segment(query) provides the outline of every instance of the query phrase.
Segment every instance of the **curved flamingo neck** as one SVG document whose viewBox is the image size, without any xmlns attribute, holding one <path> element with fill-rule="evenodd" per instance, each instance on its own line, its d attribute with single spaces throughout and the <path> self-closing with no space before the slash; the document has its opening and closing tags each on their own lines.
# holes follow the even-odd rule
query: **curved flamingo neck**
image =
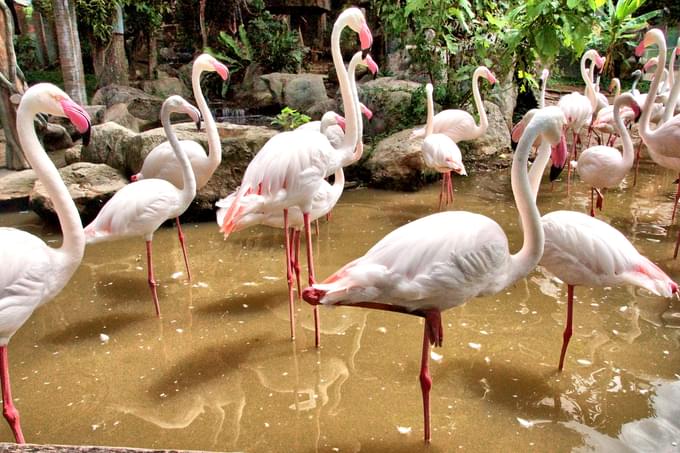
<svg viewBox="0 0 680 453">
<path fill-rule="evenodd" d="M 20 105 L 17 112 L 18 138 L 21 146 L 31 166 L 42 183 L 53 204 L 58 217 L 63 237 L 63 242 L 60 250 L 69 261 L 80 262 L 84 253 L 85 243 L 85 238 L 81 219 L 73 201 L 55 166 L 45 152 L 38 138 L 33 125 L 35 116 L 42 111 L 36 101 L 26 99 Z"/>
<path fill-rule="evenodd" d="M 632 95 L 627 94 L 623 96 L 617 97 L 614 103 L 613 112 L 614 121 L 619 134 L 622 140 L 623 150 L 623 157 L 622 162 L 626 171 L 633 167 L 634 160 L 634 153 L 632 141 L 627 128 L 624 123 L 620 113 L 620 109 L 622 105 L 632 105 L 633 99 Z"/>
<path fill-rule="evenodd" d="M 204 96 L 200 85 L 200 81 L 203 70 L 194 65 L 192 72 L 192 86 L 194 97 L 205 124 L 208 142 L 208 158 L 213 171 L 220 165 L 222 156 L 221 144 L 215 121 Z"/>
<path fill-rule="evenodd" d="M 480 119 L 480 123 L 477 129 L 477 138 L 483 135 L 486 131 L 488 127 L 488 120 L 487 116 L 481 97 L 479 89 L 479 79 L 484 69 L 479 66 L 475 71 L 473 75 L 473 95 L 475 103 Z"/>
<path fill-rule="evenodd" d="M 597 105 L 597 100 L 593 82 L 586 67 L 586 62 L 590 60 L 591 64 L 592 71 L 594 72 L 594 63 L 588 51 L 581 58 L 580 66 L 582 79 L 583 79 L 586 86 L 585 91 L 585 95 L 590 102 L 591 106 L 594 112 Z"/>
<path fill-rule="evenodd" d="M 545 95 L 547 86 L 547 82 L 548 76 L 546 75 L 547 76 L 543 78 L 541 85 L 539 103 L 539 108 L 541 108 L 545 107 Z"/>
<path fill-rule="evenodd" d="M 433 132 L 433 124 L 434 110 L 433 95 L 431 90 L 426 89 L 427 114 L 427 119 L 426 123 L 425 136 L 426 137 L 430 136 Z"/>
<path fill-rule="evenodd" d="M 654 31 L 650 31 L 652 37 L 653 43 L 658 46 L 658 62 L 650 88 L 643 107 L 642 108 L 643 112 L 639 124 L 639 133 L 647 145 L 647 140 L 654 137 L 654 134 L 651 130 L 649 124 L 655 97 L 654 93 L 656 93 L 659 87 L 663 73 L 665 64 L 666 45 L 662 33 L 651 33 Z"/>
<path fill-rule="evenodd" d="M 615 92 L 615 98 L 621 95 L 621 84 L 619 78 L 616 78 L 616 77 L 612 79 L 612 83 L 614 84 Z"/>
<path fill-rule="evenodd" d="M 548 141 L 543 140 L 539 146 L 537 154 L 532 164 L 528 174 L 529 182 L 534 202 L 536 201 L 542 176 L 549 161 L 551 152 L 551 147 Z"/>
<path fill-rule="evenodd" d="M 363 146 L 358 145 L 362 144 L 363 134 L 363 120 L 360 111 L 358 92 L 356 81 L 356 69 L 359 63 L 362 59 L 362 52 L 357 52 L 352 58 L 348 66 L 348 78 L 350 91 L 356 114 L 356 134 L 357 134 L 355 150 L 352 157 L 352 162 L 356 162 L 362 157 L 363 151 Z"/>
<path fill-rule="evenodd" d="M 343 158 L 342 167 L 350 163 L 356 146 L 358 141 L 357 120 L 356 116 L 358 110 L 353 99 L 349 85 L 349 76 L 342 57 L 340 47 L 340 39 L 342 31 L 348 23 L 348 17 L 341 14 L 336 21 L 332 30 L 331 39 L 331 49 L 333 62 L 338 78 L 345 116 L 346 122 L 346 128 L 344 138 L 340 145 L 339 149 L 345 151 L 349 154 L 349 158 Z"/>
<path fill-rule="evenodd" d="M 680 80 L 678 83 L 674 83 L 670 92 L 668 100 L 666 104 L 664 114 L 662 119 L 662 123 L 669 121 L 674 115 L 675 111 L 675 107 L 680 96 Z"/>
<path fill-rule="evenodd" d="M 165 133 L 181 167 L 183 179 L 183 189 L 180 190 L 182 203 L 188 206 L 196 195 L 196 179 L 187 155 L 181 146 L 174 131 L 170 120 L 170 116 L 173 111 L 178 111 L 164 104 L 161 110 L 161 120 Z"/>
<path fill-rule="evenodd" d="M 517 208 L 519 212 L 524 232 L 524 239 L 522 247 L 518 252 L 510 257 L 509 270 L 507 277 L 506 286 L 528 274 L 538 263 L 543 254 L 544 242 L 544 234 L 540 219 L 540 215 L 535 202 L 530 185 L 527 168 L 529 152 L 538 135 L 545 127 L 544 120 L 535 117 L 527 127 L 518 144 L 513 160 L 511 175 L 512 188 Z"/>
</svg>

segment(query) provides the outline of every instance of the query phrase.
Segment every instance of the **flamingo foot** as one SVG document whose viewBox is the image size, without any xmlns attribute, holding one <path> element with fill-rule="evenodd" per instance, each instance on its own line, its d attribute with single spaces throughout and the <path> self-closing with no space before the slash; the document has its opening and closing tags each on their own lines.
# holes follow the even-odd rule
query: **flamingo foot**
<svg viewBox="0 0 680 453">
<path fill-rule="evenodd" d="M 7 345 L 5 345 L 0 347 L 0 375 L 2 390 L 3 410 L 3 414 L 13 432 L 16 443 L 21 444 L 26 443 L 22 432 L 19 413 L 14 405 L 11 393 Z"/>
</svg>

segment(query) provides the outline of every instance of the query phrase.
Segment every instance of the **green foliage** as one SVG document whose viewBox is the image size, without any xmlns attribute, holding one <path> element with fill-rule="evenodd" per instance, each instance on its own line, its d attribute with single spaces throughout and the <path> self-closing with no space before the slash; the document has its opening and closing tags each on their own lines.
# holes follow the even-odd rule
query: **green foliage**
<svg viewBox="0 0 680 453">
<path fill-rule="evenodd" d="M 245 27 L 242 23 L 238 29 L 238 37 L 234 37 L 223 31 L 219 33 L 218 38 L 219 49 L 215 49 L 208 47 L 206 51 L 218 59 L 227 63 L 230 69 L 230 73 L 233 74 L 246 67 L 253 61 L 253 49 L 250 43 Z"/>
<path fill-rule="evenodd" d="M 32 70 L 24 71 L 24 75 L 26 76 L 26 82 L 30 85 L 45 82 L 53 84 L 63 89 L 64 89 L 63 76 L 61 69 L 57 69 L 55 70 Z M 86 90 L 88 98 L 92 97 L 96 91 L 98 82 L 95 76 L 91 74 L 85 74 L 85 78 Z"/>
<path fill-rule="evenodd" d="M 286 106 L 282 110 L 271 122 L 271 124 L 282 128 L 285 130 L 291 130 L 295 129 L 301 125 L 307 123 L 312 119 L 309 116 L 299 112 L 296 110 Z"/>
<path fill-rule="evenodd" d="M 31 37 L 25 34 L 14 37 L 14 44 L 17 61 L 18 66 L 24 71 L 38 69 L 40 66 L 34 41 Z"/>
<path fill-rule="evenodd" d="M 607 0 L 606 7 L 597 14 L 599 22 L 592 35 L 589 46 L 604 50 L 606 61 L 604 69 L 604 74 L 610 77 L 621 72 L 621 66 L 632 52 L 633 48 L 638 44 L 637 39 L 641 31 L 649 27 L 648 21 L 661 15 L 661 10 L 655 10 L 635 16 L 647 0 L 618 0 L 615 5 L 611 0 Z"/>
<path fill-rule="evenodd" d="M 79 23 L 83 24 L 92 34 L 92 35 L 99 43 L 106 43 L 110 40 L 113 30 L 113 26 L 116 10 L 117 1 L 105 0 L 76 0 L 76 10 Z"/>
</svg>

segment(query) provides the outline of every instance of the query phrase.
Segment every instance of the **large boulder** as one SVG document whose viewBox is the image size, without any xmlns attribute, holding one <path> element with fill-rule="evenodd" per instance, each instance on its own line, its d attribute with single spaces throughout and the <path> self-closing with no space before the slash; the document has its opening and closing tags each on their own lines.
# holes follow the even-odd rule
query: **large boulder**
<svg viewBox="0 0 680 453">
<path fill-rule="evenodd" d="M 91 139 L 89 145 L 82 148 L 80 157 L 82 161 L 94 163 L 104 163 L 120 171 L 124 174 L 130 174 L 126 162 L 126 158 L 122 147 L 132 138 L 137 134 L 135 132 L 114 122 L 107 122 L 93 127 L 91 133 Z"/>
<path fill-rule="evenodd" d="M 127 179 L 118 171 L 104 164 L 95 164 L 84 162 L 80 162 L 61 168 L 59 173 L 76 205 L 84 224 L 92 220 L 114 193 L 127 184 Z M 52 201 L 48 196 L 44 186 L 41 182 L 37 181 L 31 193 L 29 202 L 30 208 L 47 221 L 54 222 L 58 220 Z"/>
<path fill-rule="evenodd" d="M 67 129 L 62 125 L 49 122 L 47 123 L 45 128 L 42 132 L 42 138 L 45 150 L 50 151 L 65 149 L 69 148 L 73 146 L 73 140 Z"/>
<path fill-rule="evenodd" d="M 427 182 L 435 179 L 437 173 L 426 166 L 421 153 L 423 139 L 408 139 L 414 129 L 408 129 L 396 133 L 380 141 L 363 165 L 369 173 L 369 185 L 378 188 L 409 191 L 415 191 L 419 189 Z"/>
<path fill-rule="evenodd" d="M 0 210 L 5 211 L 25 210 L 28 209 L 29 195 L 35 184 L 38 175 L 31 169 L 21 171 L 11 172 L 0 178 Z"/>
<path fill-rule="evenodd" d="M 109 108 L 114 105 L 122 103 L 127 105 L 128 112 L 133 116 L 143 121 L 158 124 L 160 124 L 159 115 L 164 98 L 150 95 L 139 89 L 127 86 L 112 84 L 101 88 L 97 91 L 91 100 L 92 104 L 102 104 Z"/>
<path fill-rule="evenodd" d="M 470 142 L 462 142 L 458 144 L 461 149 L 465 163 L 485 161 L 500 154 L 506 154 L 511 152 L 511 141 L 510 130 L 506 122 L 505 116 L 498 105 L 488 101 L 484 101 L 484 106 L 486 110 L 489 123 L 486 133 L 478 139 Z"/>
<path fill-rule="evenodd" d="M 185 84 L 178 78 L 165 75 L 161 78 L 159 72 L 159 78 L 155 80 L 150 80 L 142 82 L 142 87 L 143 91 L 162 98 L 166 98 L 172 95 L 179 95 L 187 98 L 191 96 L 191 92 Z"/>
<path fill-rule="evenodd" d="M 258 74 L 258 68 L 252 65 L 235 97 L 240 105 L 248 105 L 250 109 L 259 110 L 278 110 L 286 106 L 290 107 L 304 113 L 310 112 L 315 105 L 324 102 L 328 99 L 323 76 L 318 74 L 294 74 L 284 73 Z"/>
<path fill-rule="evenodd" d="M 373 111 L 374 115 L 371 121 L 366 124 L 364 131 L 366 135 L 373 136 L 392 132 L 399 129 L 403 120 L 403 112 L 411 103 L 412 94 L 422 85 L 415 82 L 397 79 L 393 77 L 383 77 L 358 85 L 358 90 L 360 98 L 365 105 Z"/>
<path fill-rule="evenodd" d="M 157 126 L 158 121 L 146 121 L 132 115 L 128 110 L 128 105 L 124 103 L 119 103 L 113 105 L 105 111 L 104 122 L 114 122 L 121 126 L 136 132 L 151 129 Z"/>
</svg>

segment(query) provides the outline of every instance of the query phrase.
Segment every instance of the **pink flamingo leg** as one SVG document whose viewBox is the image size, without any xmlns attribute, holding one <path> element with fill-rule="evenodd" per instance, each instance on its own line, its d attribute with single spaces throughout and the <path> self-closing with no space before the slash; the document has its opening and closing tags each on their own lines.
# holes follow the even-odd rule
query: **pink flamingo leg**
<svg viewBox="0 0 680 453">
<path fill-rule="evenodd" d="M 643 143 L 641 139 L 637 149 L 635 159 L 635 172 L 634 177 L 633 186 L 635 186 L 637 182 L 638 173 L 639 169 L 640 158 L 641 150 Z"/>
<path fill-rule="evenodd" d="M 160 317 L 160 307 L 157 292 L 157 287 L 158 285 L 154 277 L 152 257 L 152 244 L 151 240 L 147 240 L 146 243 L 147 256 L 148 278 L 148 283 L 150 288 L 155 309 L 157 317 Z"/>
<path fill-rule="evenodd" d="M 295 318 L 294 307 L 293 284 L 293 278 L 291 245 L 294 239 L 290 237 L 290 232 L 291 228 L 288 227 L 288 210 L 284 208 L 283 212 L 285 239 L 286 267 L 286 275 L 288 286 L 289 312 L 291 339 L 295 340 Z"/>
<path fill-rule="evenodd" d="M 597 199 L 596 206 L 598 210 L 602 211 L 603 207 L 604 197 L 603 193 L 598 189 L 596 188 L 594 189 L 597 196 Z"/>
<path fill-rule="evenodd" d="M 298 300 L 301 298 L 300 269 L 299 257 L 300 247 L 300 239 L 301 231 L 298 229 L 294 229 L 294 236 L 293 241 L 294 249 L 294 259 L 293 263 L 297 282 Z"/>
<path fill-rule="evenodd" d="M 573 297 L 574 285 L 568 285 L 568 299 L 567 316 L 567 320 L 565 328 L 563 335 L 563 343 L 560 357 L 559 368 L 558 366 L 559 371 L 562 371 L 567 348 L 572 334 L 573 308 Z"/>
<path fill-rule="evenodd" d="M 573 139 L 571 151 L 567 159 L 567 165 L 568 169 L 567 176 L 567 195 L 570 196 L 571 180 L 571 174 L 572 170 L 571 161 L 573 155 L 576 159 L 576 147 L 577 133 L 573 131 Z"/>
<path fill-rule="evenodd" d="M 315 233 L 317 237 L 320 235 L 319 219 L 316 219 L 315 222 Z"/>
<path fill-rule="evenodd" d="M 673 258 L 676 259 L 677 257 L 680 245 L 680 232 L 679 230 L 678 235 L 676 241 Z"/>
<path fill-rule="evenodd" d="M 590 211 L 590 215 L 591 217 L 595 217 L 594 204 L 594 189 L 595 188 L 591 187 L 591 198 Z"/>
<path fill-rule="evenodd" d="M 675 196 L 674 201 L 674 205 L 672 214 L 671 223 L 673 223 L 676 213 L 678 202 L 680 198 L 680 174 L 679 172 L 678 181 L 678 185 Z"/>
<path fill-rule="evenodd" d="M 451 172 L 449 172 L 448 175 L 449 190 L 451 203 L 453 203 L 454 197 L 454 185 Z"/>
<path fill-rule="evenodd" d="M 182 230 L 179 217 L 176 217 L 176 223 L 178 231 L 178 236 L 180 243 L 182 249 L 185 266 L 187 273 L 188 280 L 190 283 L 192 279 L 189 264 L 186 246 L 185 241 L 185 237 Z"/>
<path fill-rule="evenodd" d="M 432 380 L 429 371 L 430 344 L 441 347 L 443 338 L 443 331 L 441 323 L 441 313 L 437 310 L 429 310 L 424 313 L 425 317 L 421 362 L 420 379 L 423 403 L 424 425 L 424 442 L 429 443 L 431 439 L 430 418 L 430 392 L 432 385 Z"/>
<path fill-rule="evenodd" d="M 313 255 L 312 247 L 311 228 L 309 216 L 309 212 L 305 212 L 303 215 L 305 230 L 307 250 L 307 259 L 309 279 L 309 286 L 313 286 L 315 282 Z M 315 330 L 315 346 L 318 348 L 320 344 L 320 335 L 319 318 L 318 305 L 313 305 L 313 311 Z"/>
<path fill-rule="evenodd" d="M 16 442 L 23 445 L 25 442 L 24 436 L 21 429 L 19 412 L 14 405 L 11 393 L 11 388 L 9 374 L 8 352 L 7 345 L 0 346 L 0 375 L 2 391 L 3 407 L 3 413 L 13 432 Z"/>
<path fill-rule="evenodd" d="M 442 173 L 442 182 L 440 190 L 439 199 L 439 203 L 438 210 L 441 211 L 444 198 L 444 194 L 445 188 L 444 190 L 445 184 L 445 173 Z"/>
</svg>

